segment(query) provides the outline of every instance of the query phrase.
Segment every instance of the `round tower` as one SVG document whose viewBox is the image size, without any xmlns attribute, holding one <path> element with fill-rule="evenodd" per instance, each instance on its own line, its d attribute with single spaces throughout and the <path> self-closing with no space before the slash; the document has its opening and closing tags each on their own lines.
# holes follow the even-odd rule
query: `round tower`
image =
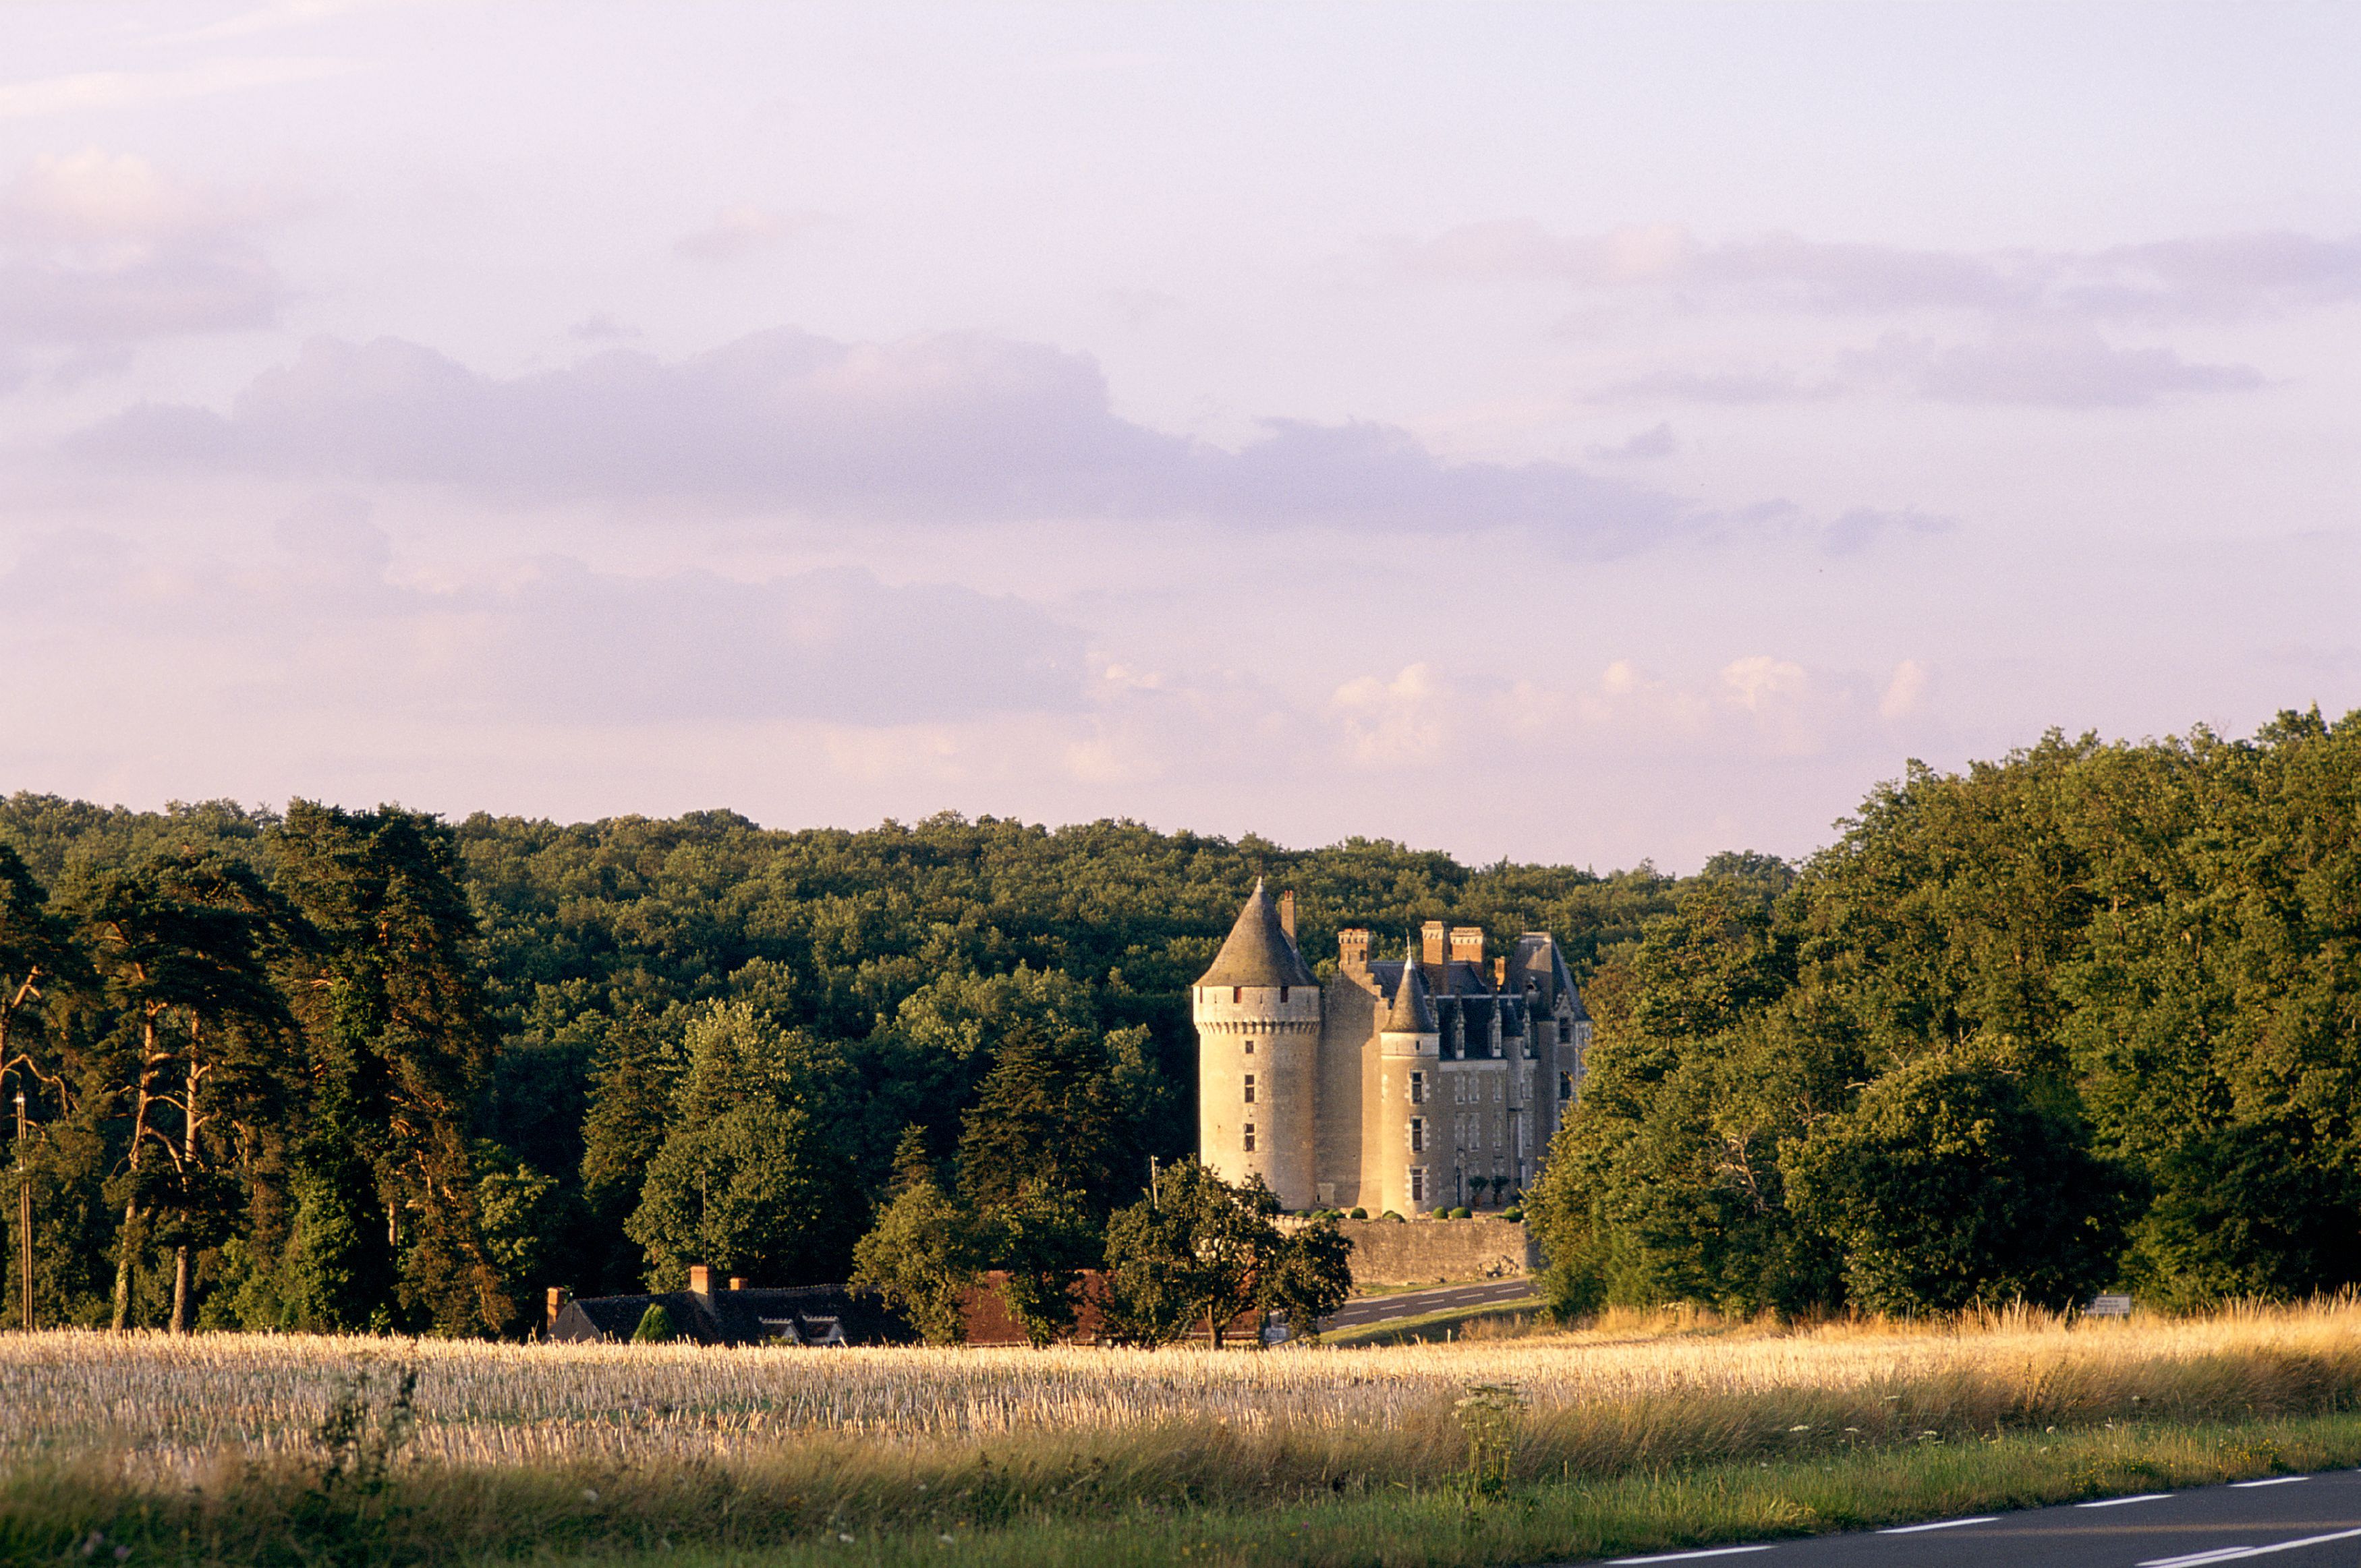
<svg viewBox="0 0 2361 1568">
<path fill-rule="evenodd" d="M 1269 897 L 1259 880 L 1222 948 L 1192 990 L 1192 1015 L 1200 1038 L 1200 1160 L 1229 1182 L 1258 1175 L 1288 1209 L 1313 1205 L 1317 1055 L 1323 1007 L 1322 990 L 1294 945 L 1291 913 Z"/>
<path fill-rule="evenodd" d="M 1441 1205 L 1440 1177 L 1450 1162 L 1447 1114 L 1442 1107 L 1438 1020 L 1428 996 L 1415 946 L 1406 948 L 1400 979 L 1378 1024 L 1379 1157 L 1377 1162 L 1378 1196 L 1382 1208 L 1412 1219 Z"/>
</svg>

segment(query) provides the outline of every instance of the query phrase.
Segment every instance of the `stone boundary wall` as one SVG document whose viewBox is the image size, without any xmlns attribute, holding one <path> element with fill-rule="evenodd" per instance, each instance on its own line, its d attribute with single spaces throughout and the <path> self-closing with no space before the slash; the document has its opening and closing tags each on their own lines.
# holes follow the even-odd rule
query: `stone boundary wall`
<svg viewBox="0 0 2361 1568">
<path fill-rule="evenodd" d="M 1540 1267 L 1539 1249 L 1522 1223 L 1494 1218 L 1465 1220 L 1339 1221 L 1339 1231 L 1353 1244 L 1352 1266 L 1356 1285 L 1398 1285 L 1517 1277 Z"/>
</svg>

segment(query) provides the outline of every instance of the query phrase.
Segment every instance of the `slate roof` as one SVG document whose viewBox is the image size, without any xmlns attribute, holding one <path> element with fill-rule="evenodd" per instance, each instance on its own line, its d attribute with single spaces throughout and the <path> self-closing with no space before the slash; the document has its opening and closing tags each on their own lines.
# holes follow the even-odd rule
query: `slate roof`
<svg viewBox="0 0 2361 1568">
<path fill-rule="evenodd" d="M 689 1291 L 579 1299 L 568 1303 L 553 1327 L 551 1338 L 566 1343 L 629 1342 L 650 1305 L 664 1304 L 679 1337 L 705 1344 L 878 1344 L 910 1343 L 918 1338 L 904 1320 L 874 1294 L 833 1284 L 793 1288 Z"/>
<path fill-rule="evenodd" d="M 1388 1033 L 1433 1034 L 1437 1032 L 1437 1017 L 1429 999 L 1422 975 L 1406 952 L 1380 1030 Z"/>
<path fill-rule="evenodd" d="M 1587 1022 L 1591 1018 L 1555 941 L 1545 933 L 1526 933 L 1521 939 L 1510 972 L 1535 984 L 1546 1004 L 1553 1006 L 1561 995 L 1568 1001 L 1575 1020 Z"/>
<path fill-rule="evenodd" d="M 1210 969 L 1195 982 L 1201 986 L 1313 987 L 1318 983 L 1280 924 L 1278 908 L 1259 880 Z"/>
</svg>

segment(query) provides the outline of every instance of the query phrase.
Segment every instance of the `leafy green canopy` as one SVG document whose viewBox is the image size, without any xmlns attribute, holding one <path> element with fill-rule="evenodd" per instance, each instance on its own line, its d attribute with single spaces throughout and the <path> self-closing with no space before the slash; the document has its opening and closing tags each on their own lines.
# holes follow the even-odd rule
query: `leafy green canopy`
<svg viewBox="0 0 2361 1568">
<path fill-rule="evenodd" d="M 1918 766 L 1878 792 L 1790 886 L 1720 861 L 1588 987 L 1598 1029 L 1587 1085 L 1532 1198 L 1559 1308 L 1690 1299 L 1741 1310 L 1861 1305 L 1905 1311 L 2019 1297 L 2062 1304 L 2107 1281 L 2171 1302 L 2308 1292 L 2361 1282 L 2361 721 L 2290 713 L 2245 743 L 2210 735 L 2134 744 L 2060 738 L 1953 776 Z"/>
</svg>

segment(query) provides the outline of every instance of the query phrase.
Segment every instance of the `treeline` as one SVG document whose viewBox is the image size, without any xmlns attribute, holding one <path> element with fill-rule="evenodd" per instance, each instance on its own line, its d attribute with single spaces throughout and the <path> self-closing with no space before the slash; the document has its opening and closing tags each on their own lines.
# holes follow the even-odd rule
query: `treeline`
<svg viewBox="0 0 2361 1568">
<path fill-rule="evenodd" d="M 2361 1282 L 2361 713 L 2331 726 L 2315 714 L 2286 713 L 2254 738 L 2108 744 L 2052 735 L 2032 749 L 1953 776 L 1920 768 L 1872 795 L 1837 841 L 1790 877 L 1705 878 L 1592 977 L 1587 998 L 1598 1025 L 1585 1091 L 1533 1197 L 1559 1309 L 1689 1300 L 1730 1310 L 1919 1311 L 2017 1299 L 2062 1305 L 2112 1285 L 2169 1306 L 2307 1294 Z"/>
<path fill-rule="evenodd" d="M 1193 1047 L 1185 988 L 1210 960 L 1257 874 L 1297 890 L 1306 954 L 1332 954 L 1338 924 L 1404 929 L 1431 917 L 1485 927 L 1496 942 L 1550 928 L 1583 971 L 1674 906 L 1680 884 L 1646 868 L 1606 877 L 1566 867 L 1458 865 L 1447 857 L 1362 839 L 1309 852 L 1105 822 L 1058 830 L 950 816 L 863 831 L 769 832 L 727 812 L 568 826 L 478 815 L 454 825 L 396 808 L 355 813 L 298 801 L 282 814 L 216 802 L 148 814 L 22 794 L 0 806 L 0 1060 L 27 1107 L 7 1168 L 32 1195 L 35 1304 L 40 1322 L 512 1334 L 531 1326 L 544 1286 L 591 1293 L 677 1287 L 692 1260 L 776 1285 L 847 1278 L 856 1245 L 905 1198 L 900 1223 L 939 1202 L 957 1245 L 928 1268 L 1007 1267 L 1053 1295 L 1077 1261 L 1102 1262 L 1113 1229 L 1140 1322 L 1166 1325 L 1226 1289 L 1157 1263 L 1169 1219 L 1130 1219 L 1154 1156 L 1170 1162 L 1194 1145 Z M 1318 1262 L 1209 1199 L 1204 1223 L 1258 1239 L 1255 1276 L 1278 1283 Z M 7 1203 L 6 1321 L 20 1320 L 18 1204 Z"/>
</svg>

